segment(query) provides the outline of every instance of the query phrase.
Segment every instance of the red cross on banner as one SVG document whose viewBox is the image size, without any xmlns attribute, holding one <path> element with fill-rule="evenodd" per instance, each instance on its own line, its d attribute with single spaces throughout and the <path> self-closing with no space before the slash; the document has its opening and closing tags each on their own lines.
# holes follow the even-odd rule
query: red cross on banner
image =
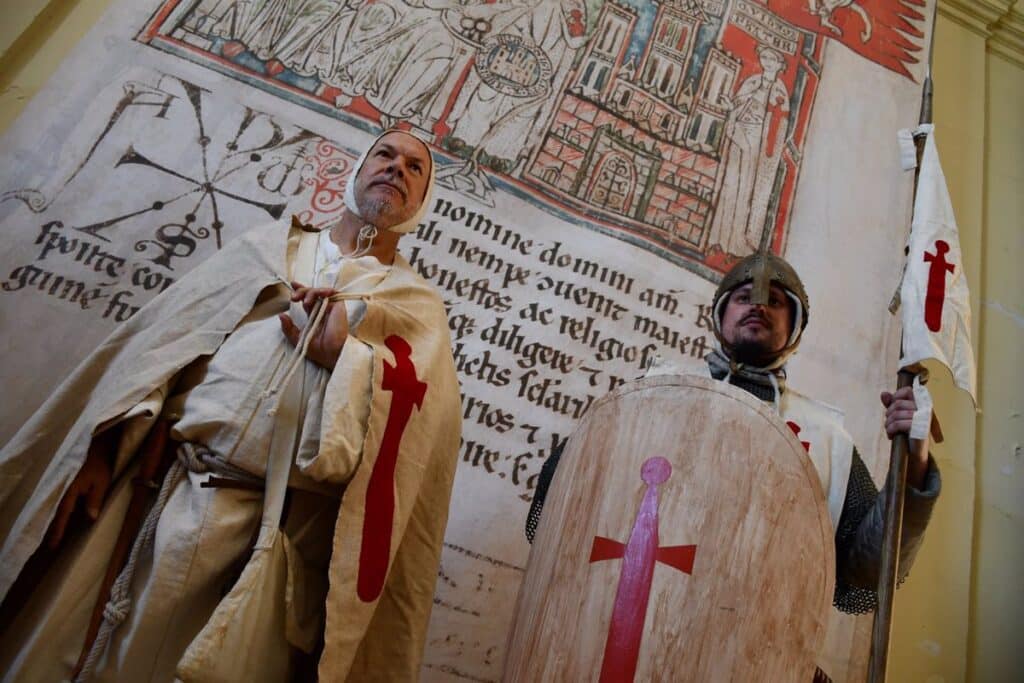
<svg viewBox="0 0 1024 683">
<path fill-rule="evenodd" d="M 966 265 L 961 251 L 954 212 L 939 159 L 932 125 L 923 125 L 915 131 L 927 135 L 921 165 L 914 206 L 912 229 L 908 242 L 906 268 L 898 299 L 902 311 L 903 337 L 901 366 L 906 367 L 932 358 L 949 367 L 956 385 L 970 393 L 973 399 L 976 394 L 976 372 L 971 341 L 971 321 L 970 298 L 965 271 Z M 911 147 L 912 134 L 901 137 Z"/>
<path fill-rule="evenodd" d="M 955 272 L 955 265 L 946 261 L 945 256 L 950 250 L 949 244 L 943 240 L 935 240 L 935 253 L 924 252 L 923 261 L 931 264 L 929 269 L 925 302 L 924 317 L 927 327 L 934 332 L 938 332 L 941 328 L 942 313 L 945 300 L 946 274 Z"/>
</svg>

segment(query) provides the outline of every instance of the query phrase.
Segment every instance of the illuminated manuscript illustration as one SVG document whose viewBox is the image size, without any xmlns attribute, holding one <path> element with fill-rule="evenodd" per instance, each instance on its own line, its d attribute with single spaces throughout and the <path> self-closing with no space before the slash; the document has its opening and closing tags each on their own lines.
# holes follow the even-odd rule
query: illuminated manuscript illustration
<svg viewBox="0 0 1024 683">
<path fill-rule="evenodd" d="M 195 0 L 168 0 L 138 36 L 139 41 L 218 70 L 300 104 L 362 127 L 401 126 L 419 131 L 452 160 L 438 172 L 439 184 L 492 206 L 497 185 L 566 218 L 647 248 L 709 277 L 761 245 L 782 252 L 817 87 L 823 71 L 825 42 L 836 40 L 866 58 L 907 77 L 923 44 L 923 0 L 588 0 Z"/>
</svg>

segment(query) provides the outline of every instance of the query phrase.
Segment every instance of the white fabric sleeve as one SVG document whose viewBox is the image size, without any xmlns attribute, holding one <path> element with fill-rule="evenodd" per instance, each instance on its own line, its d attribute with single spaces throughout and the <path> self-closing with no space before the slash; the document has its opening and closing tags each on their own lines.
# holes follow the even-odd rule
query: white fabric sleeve
<svg viewBox="0 0 1024 683">
<path fill-rule="evenodd" d="M 920 440 L 927 438 L 929 434 L 932 416 L 933 404 L 929 391 L 922 382 L 919 374 L 914 380 L 913 387 L 914 398 L 917 408 L 912 419 L 911 429 L 909 435 L 911 439 Z"/>
</svg>

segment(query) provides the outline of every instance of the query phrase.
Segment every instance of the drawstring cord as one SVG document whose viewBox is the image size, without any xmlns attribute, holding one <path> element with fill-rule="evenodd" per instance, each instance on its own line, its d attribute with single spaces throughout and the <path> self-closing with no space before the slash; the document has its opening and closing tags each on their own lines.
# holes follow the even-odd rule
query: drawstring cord
<svg viewBox="0 0 1024 683">
<path fill-rule="evenodd" d="M 309 345 L 325 319 L 328 307 L 327 302 L 334 302 L 357 299 L 369 300 L 371 296 L 364 294 L 352 294 L 339 291 L 316 302 L 308 323 L 302 331 L 300 338 L 289 356 L 285 371 L 280 381 L 275 382 L 276 370 L 271 376 L 265 389 L 261 394 L 261 399 L 268 399 L 278 395 L 281 387 L 287 386 L 301 365 L 308 352 Z M 375 239 L 378 235 L 377 227 L 369 223 L 363 225 L 359 230 L 356 249 L 350 255 L 339 251 L 344 261 L 354 260 L 366 255 L 372 247 Z M 280 398 L 267 411 L 268 416 L 276 415 Z M 356 278 L 345 287 L 349 289 L 358 284 L 367 274 Z M 313 265 L 317 278 L 330 264 L 326 264 L 317 271 L 315 259 Z M 289 289 L 293 289 L 292 284 L 279 275 L 278 280 L 286 285 Z M 333 285 L 336 287 L 342 268 L 335 275 Z"/>
<path fill-rule="evenodd" d="M 272 374 L 265 389 L 261 394 L 261 399 L 267 399 L 278 396 L 278 398 L 267 411 L 267 415 L 272 416 L 276 414 L 278 407 L 280 389 L 288 385 L 301 365 L 303 360 L 307 355 L 309 347 L 315 335 L 319 333 L 320 328 L 326 318 L 328 307 L 328 302 L 336 302 L 359 299 L 370 300 L 371 296 L 364 294 L 337 292 L 328 297 L 325 297 L 316 302 L 309 321 L 303 330 L 298 341 L 289 355 L 284 374 L 279 381 L 275 381 L 276 372 Z"/>
<path fill-rule="evenodd" d="M 327 302 L 335 302 L 358 299 L 370 300 L 371 296 L 364 294 L 354 294 L 337 291 L 335 293 L 316 302 L 308 323 L 303 330 L 299 340 L 293 349 L 286 366 L 286 370 L 281 380 L 275 383 L 273 373 L 261 395 L 261 399 L 268 399 L 278 394 L 281 387 L 287 386 L 301 365 L 308 352 L 308 347 L 325 319 L 328 307 Z M 339 249 L 343 261 L 350 262 L 366 255 L 372 247 L 375 239 L 379 233 L 378 228 L 372 224 L 366 223 L 358 231 L 356 248 L 352 253 L 346 254 Z M 315 260 L 319 255 L 319 239 L 325 232 L 329 234 L 330 230 L 320 232 L 317 239 L 318 253 L 314 260 L 313 266 L 317 279 L 330 264 L 325 264 L 322 268 L 317 269 Z M 346 285 L 346 289 L 351 289 L 369 275 L 365 274 L 356 278 Z M 276 400 L 274 405 L 267 410 L 268 416 L 274 416 L 279 408 Z M 333 279 L 335 288 L 343 268 L 339 268 Z M 283 278 L 277 278 L 292 290 L 292 285 Z"/>
</svg>

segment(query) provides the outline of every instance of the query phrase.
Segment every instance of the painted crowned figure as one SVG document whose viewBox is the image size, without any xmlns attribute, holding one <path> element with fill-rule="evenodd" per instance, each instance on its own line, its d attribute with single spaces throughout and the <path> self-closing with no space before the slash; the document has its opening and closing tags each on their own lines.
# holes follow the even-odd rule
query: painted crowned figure
<svg viewBox="0 0 1024 683">
<path fill-rule="evenodd" d="M 725 254 L 742 255 L 758 250 L 764 229 L 767 211 L 788 128 L 789 94 L 780 77 L 786 66 L 783 56 L 771 48 L 760 46 L 757 51 L 761 72 L 744 80 L 731 100 L 731 110 L 725 128 L 725 140 L 722 155 L 722 167 L 715 190 L 717 199 L 708 245 L 713 248 L 717 245 Z"/>
<path fill-rule="evenodd" d="M 335 225 L 318 231 L 295 220 L 252 228 L 142 308 L 84 360 L 0 453 L 0 590 L 3 594 L 1 660 L 6 680 L 197 681 L 416 680 L 433 596 L 460 436 L 459 391 L 442 300 L 397 252 L 399 237 L 416 228 L 428 205 L 434 174 L 430 150 L 409 133 L 390 131 L 379 137 L 353 168 L 345 193 L 346 211 Z"/>
</svg>

